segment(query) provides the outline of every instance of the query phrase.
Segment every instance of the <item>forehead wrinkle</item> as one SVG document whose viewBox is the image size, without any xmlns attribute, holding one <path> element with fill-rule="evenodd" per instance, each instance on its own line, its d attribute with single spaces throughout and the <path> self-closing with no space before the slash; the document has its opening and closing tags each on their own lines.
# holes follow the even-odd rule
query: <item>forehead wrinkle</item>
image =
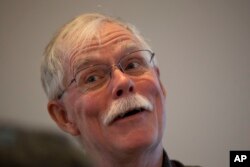
<svg viewBox="0 0 250 167">
<path fill-rule="evenodd" d="M 124 29 L 118 29 L 120 30 L 110 31 L 102 35 L 101 36 L 97 35 L 88 43 L 90 44 L 85 44 L 81 45 L 81 44 L 74 49 L 70 55 L 73 57 L 76 55 L 80 54 L 83 52 L 88 52 L 90 51 L 99 49 L 104 47 L 110 44 L 120 42 L 126 40 L 131 40 L 136 41 L 136 39 L 128 30 Z M 100 31 L 99 33 L 101 33 Z"/>
<path fill-rule="evenodd" d="M 136 39 L 130 34 L 123 30 L 116 30 L 118 31 L 114 31 L 104 34 L 106 35 L 101 36 L 101 38 L 100 40 L 96 39 L 93 39 L 91 43 L 85 47 L 82 51 L 84 51 L 88 52 L 92 50 L 100 49 L 106 47 L 108 45 L 114 44 L 120 42 L 126 41 L 127 40 L 136 41 Z"/>
<path fill-rule="evenodd" d="M 133 43 L 138 43 L 138 41 L 137 41 L 130 36 L 129 36 L 126 34 L 121 35 L 115 34 L 117 35 L 113 35 L 109 38 L 104 40 L 105 41 L 101 43 L 97 42 L 99 41 L 91 42 L 91 45 L 87 45 L 89 46 L 82 49 L 79 49 L 72 54 L 69 59 L 70 69 L 71 72 L 73 72 L 75 65 L 73 64 L 80 64 L 76 62 L 79 61 L 79 57 L 82 57 L 79 55 L 84 55 L 91 52 L 96 51 L 109 46 L 109 45 L 113 46 L 113 44 L 121 43 L 126 41 L 130 41 L 135 45 L 137 45 Z M 129 47 L 125 45 L 124 48 L 125 49 L 131 48 Z M 93 56 L 88 55 L 88 59 L 89 58 Z"/>
</svg>

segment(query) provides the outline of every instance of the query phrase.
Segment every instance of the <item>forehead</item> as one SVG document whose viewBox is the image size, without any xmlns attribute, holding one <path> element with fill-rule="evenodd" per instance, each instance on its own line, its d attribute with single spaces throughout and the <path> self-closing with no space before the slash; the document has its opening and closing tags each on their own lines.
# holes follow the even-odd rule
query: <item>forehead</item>
<svg viewBox="0 0 250 167">
<path fill-rule="evenodd" d="M 113 53 L 122 54 L 130 51 L 140 47 L 139 42 L 136 38 L 130 31 L 123 27 L 117 24 L 111 23 L 103 23 L 103 25 L 101 25 L 100 30 L 96 33 L 98 33 L 98 38 L 95 38 L 90 41 L 84 48 L 79 48 L 76 52 L 76 53 L 71 55 L 69 59 L 69 63 L 70 73 L 72 73 L 83 63 L 91 59 L 93 60 L 99 56 L 96 55 L 101 54 L 108 54 Z M 105 57 L 98 58 L 101 59 L 105 59 Z"/>
</svg>

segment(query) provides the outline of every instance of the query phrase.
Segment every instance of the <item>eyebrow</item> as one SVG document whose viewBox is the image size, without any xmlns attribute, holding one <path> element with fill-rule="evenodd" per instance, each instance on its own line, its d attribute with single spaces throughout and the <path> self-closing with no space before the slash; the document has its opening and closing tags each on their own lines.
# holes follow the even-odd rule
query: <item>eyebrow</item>
<svg viewBox="0 0 250 167">
<path fill-rule="evenodd" d="M 130 43 L 128 44 L 127 44 L 123 46 L 122 47 L 122 52 L 121 53 L 122 55 L 129 54 L 129 53 L 134 51 L 137 50 L 141 49 L 141 47 L 140 47 L 135 43 Z"/>
<path fill-rule="evenodd" d="M 86 55 L 84 58 L 78 59 L 73 72 L 74 72 L 74 75 L 81 70 L 90 66 L 90 65 L 97 64 L 96 62 L 100 61 L 99 60 L 93 57 L 95 56 L 91 55 Z"/>
</svg>

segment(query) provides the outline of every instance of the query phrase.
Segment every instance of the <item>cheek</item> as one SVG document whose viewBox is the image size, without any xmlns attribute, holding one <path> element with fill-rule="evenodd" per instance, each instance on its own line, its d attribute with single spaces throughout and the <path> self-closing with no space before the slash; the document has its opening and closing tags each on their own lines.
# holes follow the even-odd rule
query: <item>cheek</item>
<svg viewBox="0 0 250 167">
<path fill-rule="evenodd" d="M 95 110 L 95 106 L 94 101 L 87 97 L 83 97 L 82 95 L 78 94 L 72 94 L 68 96 L 67 96 L 64 101 L 68 119 L 72 122 L 78 125 L 78 127 L 81 126 L 83 126 L 79 124 L 85 123 L 88 117 L 92 118 L 94 114 L 93 110 Z"/>
<path fill-rule="evenodd" d="M 161 86 L 159 80 L 157 76 L 153 74 L 152 76 L 152 73 L 149 77 L 145 77 L 145 78 L 138 81 L 137 87 L 136 89 L 147 97 L 149 97 L 152 102 L 156 100 L 156 99 L 160 99 L 165 100 L 164 91 Z"/>
<path fill-rule="evenodd" d="M 96 104 L 96 100 L 93 99 L 93 97 L 87 96 L 82 97 L 84 96 L 80 97 L 79 96 L 78 100 L 75 101 L 75 111 L 74 111 L 77 117 L 80 118 L 86 117 L 89 118 L 96 117 L 94 116 L 98 115 L 98 106 L 100 105 Z"/>
<path fill-rule="evenodd" d="M 83 95 L 77 98 L 79 99 L 74 102 L 75 108 L 74 106 L 75 119 L 76 123 L 81 134 L 81 138 L 85 146 L 90 148 L 94 145 L 98 145 L 98 144 L 103 137 L 102 126 L 100 121 L 101 115 L 103 111 L 105 108 L 104 98 L 102 98 L 99 96 L 91 94 L 87 94 L 89 95 Z"/>
<path fill-rule="evenodd" d="M 153 77 L 150 77 L 146 78 L 140 83 L 138 83 L 138 85 L 137 89 L 139 92 L 150 100 L 154 107 L 154 111 L 155 111 L 154 115 L 154 119 L 155 121 L 158 125 L 159 130 L 162 131 L 162 130 L 165 126 L 166 109 L 165 107 L 166 99 L 164 93 L 164 91 L 161 86 L 157 77 L 157 76 Z"/>
<path fill-rule="evenodd" d="M 79 124 L 85 123 L 92 124 L 99 124 L 102 114 L 106 108 L 107 101 L 108 99 L 104 96 L 100 94 L 96 93 L 89 93 L 84 95 L 78 96 L 78 98 L 74 103 L 74 112 L 77 120 Z"/>
</svg>

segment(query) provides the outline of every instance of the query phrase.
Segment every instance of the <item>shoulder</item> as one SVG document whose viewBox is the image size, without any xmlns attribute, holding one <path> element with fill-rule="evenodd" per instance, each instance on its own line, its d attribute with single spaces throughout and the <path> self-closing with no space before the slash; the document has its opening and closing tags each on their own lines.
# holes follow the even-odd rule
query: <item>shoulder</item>
<svg viewBox="0 0 250 167">
<path fill-rule="evenodd" d="M 179 162 L 181 161 L 175 160 L 171 160 L 169 159 L 167 154 L 165 150 L 163 150 L 163 162 L 162 167 L 199 167 L 201 166 L 191 165 L 183 165 L 183 163 Z"/>
<path fill-rule="evenodd" d="M 174 167 L 185 167 L 182 163 L 176 160 L 171 160 L 170 163 L 171 161 L 171 166 Z"/>
</svg>

